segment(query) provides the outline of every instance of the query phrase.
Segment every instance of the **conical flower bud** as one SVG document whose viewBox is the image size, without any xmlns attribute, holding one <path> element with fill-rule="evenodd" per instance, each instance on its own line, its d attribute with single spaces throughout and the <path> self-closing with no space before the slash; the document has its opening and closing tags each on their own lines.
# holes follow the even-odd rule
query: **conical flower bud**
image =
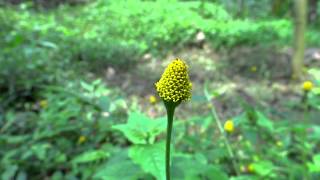
<svg viewBox="0 0 320 180">
<path fill-rule="evenodd" d="M 178 103 L 176 102 L 186 101 L 190 99 L 191 99 L 191 94 L 192 84 L 190 81 L 188 73 L 188 68 L 185 62 L 179 59 L 175 59 L 169 64 L 162 75 L 161 79 L 155 84 L 156 88 L 157 91 L 159 95 L 164 101 Z"/>
</svg>

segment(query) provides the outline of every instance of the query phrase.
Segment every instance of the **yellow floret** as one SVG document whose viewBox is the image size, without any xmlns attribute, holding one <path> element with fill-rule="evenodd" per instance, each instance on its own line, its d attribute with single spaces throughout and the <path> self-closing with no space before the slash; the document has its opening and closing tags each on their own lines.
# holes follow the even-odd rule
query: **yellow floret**
<svg viewBox="0 0 320 180">
<path fill-rule="evenodd" d="M 190 81 L 188 73 L 188 68 L 185 62 L 179 59 L 175 59 L 169 64 L 162 75 L 161 79 L 155 84 L 156 88 L 157 91 L 159 95 L 164 101 L 171 102 L 177 102 L 186 101 L 191 99 L 191 94 L 192 84 Z"/>
<path fill-rule="evenodd" d="M 46 108 L 48 105 L 48 101 L 46 100 L 41 100 L 39 103 L 40 107 L 42 108 Z"/>
<path fill-rule="evenodd" d="M 255 171 L 254 165 L 252 163 L 248 165 L 248 170 L 251 174 L 252 173 Z"/>
<path fill-rule="evenodd" d="M 87 139 L 85 136 L 81 135 L 78 139 L 78 144 L 83 144 Z"/>
<path fill-rule="evenodd" d="M 157 101 L 156 97 L 154 95 L 150 95 L 152 96 L 149 96 L 149 101 L 151 104 L 155 104 Z"/>
<path fill-rule="evenodd" d="M 303 90 L 308 91 L 310 91 L 313 87 L 313 83 L 310 81 L 305 81 L 302 86 Z"/>
<path fill-rule="evenodd" d="M 282 141 L 277 141 L 276 144 L 278 147 L 282 147 L 283 145 Z"/>
<path fill-rule="evenodd" d="M 226 132 L 231 133 L 234 131 L 234 125 L 232 120 L 227 120 L 224 125 L 224 128 Z"/>
<path fill-rule="evenodd" d="M 250 70 L 252 71 L 250 72 L 256 72 L 257 71 L 257 67 L 255 66 L 251 66 Z"/>
</svg>

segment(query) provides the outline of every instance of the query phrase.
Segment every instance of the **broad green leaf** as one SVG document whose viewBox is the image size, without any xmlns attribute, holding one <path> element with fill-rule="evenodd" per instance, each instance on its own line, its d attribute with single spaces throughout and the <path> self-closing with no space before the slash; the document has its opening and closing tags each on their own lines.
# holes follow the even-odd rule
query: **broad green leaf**
<svg viewBox="0 0 320 180">
<path fill-rule="evenodd" d="M 228 176 L 217 166 L 207 164 L 206 160 L 204 160 L 201 158 L 195 158 L 200 155 L 193 156 L 185 154 L 178 154 L 173 157 L 173 164 L 172 171 L 174 179 L 196 180 L 208 179 L 227 180 Z"/>
<path fill-rule="evenodd" d="M 105 159 L 111 155 L 109 153 L 102 150 L 94 150 L 92 151 L 85 152 L 75 157 L 72 161 L 74 164 L 88 163 Z"/>
<path fill-rule="evenodd" d="M 44 144 L 35 144 L 31 146 L 31 150 L 36 156 L 39 160 L 45 160 L 45 159 L 47 155 L 48 150 L 51 146 L 51 145 L 47 143 L 42 143 Z"/>
<path fill-rule="evenodd" d="M 16 180 L 27 180 L 27 173 L 24 171 L 20 171 L 17 175 Z"/>
<path fill-rule="evenodd" d="M 231 177 L 230 180 L 258 180 L 260 179 L 254 176 L 248 175 L 239 175 L 241 176 Z"/>
<path fill-rule="evenodd" d="M 207 177 L 207 179 L 218 180 L 228 180 L 228 178 L 227 174 L 223 171 L 222 170 L 222 169 L 216 166 L 212 165 L 208 165 L 208 166 L 204 168 L 204 173 L 203 171 L 202 176 Z"/>
<path fill-rule="evenodd" d="M 163 143 L 156 143 L 158 144 L 146 145 L 136 145 L 130 148 L 129 153 L 129 157 L 137 164 L 139 164 L 142 169 L 146 172 L 151 174 L 157 178 L 157 180 L 161 180 L 165 179 L 165 144 Z"/>
<path fill-rule="evenodd" d="M 315 140 L 320 140 L 320 126 L 316 125 L 313 125 L 312 130 L 313 128 L 313 133 L 310 133 L 309 135 L 310 139 Z"/>
<path fill-rule="evenodd" d="M 262 113 L 257 111 L 256 113 L 257 117 L 257 124 L 262 127 L 269 131 L 269 132 L 273 132 L 274 131 L 273 122 L 269 119 L 263 114 Z"/>
<path fill-rule="evenodd" d="M 19 168 L 17 165 L 10 165 L 6 167 L 5 168 L 4 172 L 2 172 L 1 177 L 1 179 L 6 180 L 8 180 L 13 179 L 16 173 Z"/>
<path fill-rule="evenodd" d="M 260 162 L 253 163 L 254 171 L 261 176 L 264 176 L 271 175 L 274 169 L 274 166 L 272 162 L 270 161 L 258 161 Z"/>
<path fill-rule="evenodd" d="M 87 83 L 83 81 L 80 82 L 80 83 L 82 87 L 83 88 L 88 91 L 91 92 L 94 90 L 94 86 Z"/>
<path fill-rule="evenodd" d="M 309 172 L 314 173 L 319 173 L 320 171 L 320 154 L 315 154 L 317 155 L 313 156 L 313 161 L 312 163 L 308 162 L 307 164 L 309 171 Z"/>
<path fill-rule="evenodd" d="M 110 100 L 107 96 L 103 96 L 98 99 L 98 104 L 101 109 L 106 112 L 108 112 L 110 107 Z"/>
<path fill-rule="evenodd" d="M 150 143 L 151 145 L 154 141 L 156 136 L 165 131 L 166 127 L 166 122 L 165 118 L 153 119 L 148 118 L 147 116 L 141 113 L 137 112 L 131 112 L 129 115 L 128 122 L 125 124 L 117 125 L 113 126 L 113 128 L 121 131 L 132 143 L 137 144 L 145 144 Z"/>
<path fill-rule="evenodd" d="M 311 68 L 313 69 L 308 70 L 308 73 L 312 75 L 313 77 L 314 75 L 314 78 L 318 81 L 320 81 L 320 70 L 315 68 Z"/>
<path fill-rule="evenodd" d="M 143 173 L 143 172 L 140 167 L 130 160 L 128 156 L 128 152 L 126 151 L 120 151 L 110 158 L 102 167 L 98 169 L 94 176 L 94 179 L 111 180 L 120 180 L 118 179 L 125 180 L 134 180 L 139 179 L 139 178 Z"/>
<path fill-rule="evenodd" d="M 3 141 L 4 141 L 9 144 L 18 144 L 26 142 L 29 138 L 30 139 L 31 136 L 29 135 L 17 135 L 13 136 L 7 135 L 0 135 L 0 142 Z"/>
<path fill-rule="evenodd" d="M 101 84 L 102 80 L 100 79 L 96 79 L 96 80 L 92 82 L 92 85 L 96 86 L 100 84 Z"/>
</svg>

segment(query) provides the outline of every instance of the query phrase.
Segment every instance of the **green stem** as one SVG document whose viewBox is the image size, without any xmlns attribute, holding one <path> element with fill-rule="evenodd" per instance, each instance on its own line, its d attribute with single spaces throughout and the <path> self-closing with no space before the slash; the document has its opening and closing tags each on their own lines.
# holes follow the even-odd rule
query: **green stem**
<svg viewBox="0 0 320 180">
<path fill-rule="evenodd" d="M 212 108 L 211 107 L 211 112 L 213 115 L 216 122 L 221 135 L 222 135 L 222 136 L 224 143 L 225 144 L 229 155 L 234 169 L 237 175 L 241 174 L 240 173 L 238 169 L 239 166 L 238 165 L 236 161 L 235 156 L 232 150 L 231 146 L 227 137 L 225 133 L 221 122 L 219 118 L 215 109 L 214 104 Z"/>
<path fill-rule="evenodd" d="M 170 180 L 170 153 L 171 137 L 173 121 L 174 111 L 174 106 L 167 105 L 166 107 L 167 111 L 167 121 L 168 119 L 167 126 L 167 130 L 166 147 L 165 159 L 166 171 L 166 180 Z"/>
</svg>

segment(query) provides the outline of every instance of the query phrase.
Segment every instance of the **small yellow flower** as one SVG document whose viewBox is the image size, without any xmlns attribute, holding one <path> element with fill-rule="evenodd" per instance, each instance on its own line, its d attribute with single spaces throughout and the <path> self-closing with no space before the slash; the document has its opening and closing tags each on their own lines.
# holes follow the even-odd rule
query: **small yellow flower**
<svg viewBox="0 0 320 180">
<path fill-rule="evenodd" d="M 85 136 L 81 135 L 78 139 L 78 144 L 83 144 L 87 139 Z"/>
<path fill-rule="evenodd" d="M 157 98 L 153 95 L 149 96 L 149 101 L 151 104 L 155 104 L 157 102 Z"/>
<path fill-rule="evenodd" d="M 256 72 L 257 71 L 257 67 L 255 66 L 251 66 L 250 71 L 252 72 Z"/>
<path fill-rule="evenodd" d="M 46 108 L 48 105 L 48 101 L 46 100 L 41 100 L 39 103 L 40 107 L 42 108 Z"/>
<path fill-rule="evenodd" d="M 226 132 L 231 133 L 234 131 L 234 124 L 232 120 L 230 119 L 231 120 L 227 120 L 224 125 L 224 128 Z"/>
<path fill-rule="evenodd" d="M 306 91 L 310 91 L 313 87 L 313 83 L 310 81 L 305 81 L 302 86 L 303 90 Z"/>
<path fill-rule="evenodd" d="M 164 101 L 178 103 L 176 102 L 186 101 L 191 99 L 191 94 L 192 84 L 190 81 L 188 73 L 188 68 L 185 62 L 180 59 L 175 59 L 169 64 L 162 75 L 160 79 L 156 84 L 155 82 L 156 89 L 159 94 L 159 95 Z"/>
<path fill-rule="evenodd" d="M 252 163 L 250 164 L 249 164 L 247 168 L 248 168 L 248 172 L 253 173 L 255 171 L 254 166 Z"/>
<path fill-rule="evenodd" d="M 283 145 L 282 141 L 277 141 L 276 144 L 278 147 L 282 147 Z"/>
</svg>

